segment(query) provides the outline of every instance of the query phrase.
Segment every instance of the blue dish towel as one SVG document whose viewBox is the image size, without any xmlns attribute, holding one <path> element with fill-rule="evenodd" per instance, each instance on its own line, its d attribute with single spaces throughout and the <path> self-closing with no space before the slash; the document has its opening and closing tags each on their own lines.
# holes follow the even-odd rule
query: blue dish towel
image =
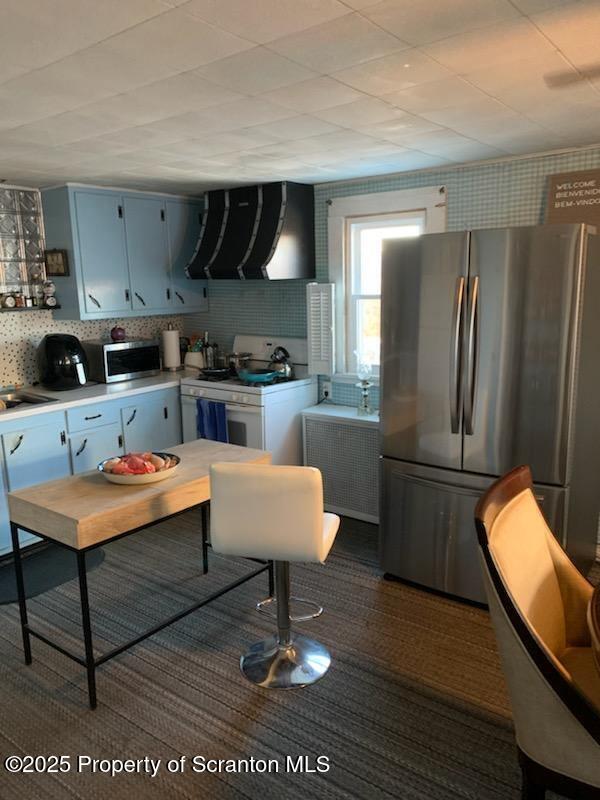
<svg viewBox="0 0 600 800">
<path fill-rule="evenodd" d="M 226 407 L 225 403 L 212 401 L 199 398 L 197 400 L 197 432 L 198 438 L 228 443 L 227 416 Z"/>
</svg>

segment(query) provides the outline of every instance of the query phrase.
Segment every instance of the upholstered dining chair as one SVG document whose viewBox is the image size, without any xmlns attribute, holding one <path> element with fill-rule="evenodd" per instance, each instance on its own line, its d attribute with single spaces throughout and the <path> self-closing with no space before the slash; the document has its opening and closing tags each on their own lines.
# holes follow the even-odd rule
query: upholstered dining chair
<svg viewBox="0 0 600 800">
<path fill-rule="evenodd" d="M 488 603 L 510 696 L 522 775 L 522 798 L 538 800 L 549 790 L 580 800 L 600 797 L 600 675 L 594 662 L 586 616 L 592 588 L 571 562 L 548 527 L 533 494 L 531 473 L 528 467 L 522 466 L 513 470 L 492 485 L 476 506 L 475 519 Z"/>
</svg>

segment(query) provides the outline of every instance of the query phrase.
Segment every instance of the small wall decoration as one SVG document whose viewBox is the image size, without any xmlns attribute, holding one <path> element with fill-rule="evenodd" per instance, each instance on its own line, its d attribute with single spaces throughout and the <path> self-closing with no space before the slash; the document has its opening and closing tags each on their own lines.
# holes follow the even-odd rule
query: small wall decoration
<svg viewBox="0 0 600 800">
<path fill-rule="evenodd" d="M 581 171 L 565 173 L 549 176 L 549 190 L 545 221 L 549 223 L 587 223 L 600 226 L 600 168 Z"/>
<path fill-rule="evenodd" d="M 50 249 L 45 251 L 46 275 L 49 277 L 65 277 L 70 275 L 67 251 L 62 249 Z"/>
</svg>

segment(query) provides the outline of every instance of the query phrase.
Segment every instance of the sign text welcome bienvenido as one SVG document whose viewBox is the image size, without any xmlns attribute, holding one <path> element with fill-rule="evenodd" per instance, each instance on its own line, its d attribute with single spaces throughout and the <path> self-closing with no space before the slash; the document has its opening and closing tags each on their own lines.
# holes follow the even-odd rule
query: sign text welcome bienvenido
<svg viewBox="0 0 600 800">
<path fill-rule="evenodd" d="M 563 223 L 584 222 L 600 226 L 600 169 L 587 170 L 553 175 L 549 177 L 549 190 L 545 221 L 549 223 Z"/>
</svg>

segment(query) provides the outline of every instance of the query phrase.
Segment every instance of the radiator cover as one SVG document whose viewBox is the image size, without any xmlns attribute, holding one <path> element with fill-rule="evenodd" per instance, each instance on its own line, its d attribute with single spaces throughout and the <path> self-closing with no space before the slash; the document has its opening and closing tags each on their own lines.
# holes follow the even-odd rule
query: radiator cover
<svg viewBox="0 0 600 800">
<path fill-rule="evenodd" d="M 355 424 L 329 415 L 321 417 L 304 415 L 304 443 L 305 465 L 317 467 L 323 474 L 325 510 L 374 523 L 379 522 L 379 431 L 377 425 Z"/>
</svg>

